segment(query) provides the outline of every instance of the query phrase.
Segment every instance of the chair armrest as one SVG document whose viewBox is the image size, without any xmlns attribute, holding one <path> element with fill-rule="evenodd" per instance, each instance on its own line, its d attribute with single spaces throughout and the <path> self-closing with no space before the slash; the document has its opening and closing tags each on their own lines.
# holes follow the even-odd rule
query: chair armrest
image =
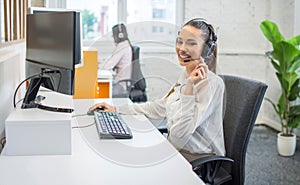
<svg viewBox="0 0 300 185">
<path fill-rule="evenodd" d="M 158 130 L 159 130 L 161 134 L 168 133 L 168 129 L 166 128 L 158 128 Z"/>
<path fill-rule="evenodd" d="M 207 156 L 196 159 L 194 161 L 190 162 L 193 168 L 204 164 L 209 162 L 218 161 L 222 162 L 227 161 L 234 163 L 233 162 L 235 161 L 230 158 L 224 156 L 212 155 L 211 156 Z"/>
<path fill-rule="evenodd" d="M 133 81 L 134 80 L 128 79 L 124 79 L 122 80 L 117 81 L 112 83 L 114 84 L 118 84 L 124 82 L 126 82 L 126 84 L 131 83 L 132 85 Z"/>
<path fill-rule="evenodd" d="M 230 158 L 222 156 L 212 155 L 208 156 L 202 157 L 190 162 L 192 166 L 193 171 L 205 182 L 210 184 L 214 184 L 216 180 L 217 179 L 225 182 L 229 180 L 231 180 L 231 175 L 222 168 L 221 167 L 222 163 L 224 162 L 228 162 L 232 163 L 235 161 Z"/>
<path fill-rule="evenodd" d="M 126 89 L 124 89 L 126 93 L 126 95 L 127 93 L 129 97 L 129 92 L 130 92 L 133 86 L 133 80 L 129 79 L 124 79 L 122 80 L 118 80 L 120 81 L 113 82 L 113 86 L 121 83 L 125 83 L 126 85 Z"/>
</svg>

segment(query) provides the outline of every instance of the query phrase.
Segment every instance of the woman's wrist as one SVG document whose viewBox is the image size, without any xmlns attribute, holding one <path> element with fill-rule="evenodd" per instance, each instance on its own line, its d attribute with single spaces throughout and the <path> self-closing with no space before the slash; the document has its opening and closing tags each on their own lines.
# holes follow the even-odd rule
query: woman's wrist
<svg viewBox="0 0 300 185">
<path fill-rule="evenodd" d="M 189 77 L 186 82 L 186 83 L 183 94 L 186 95 L 193 95 L 193 91 L 194 83 L 193 82 Z"/>
<path fill-rule="evenodd" d="M 191 79 L 191 78 L 190 76 L 187 80 L 187 84 L 192 85 L 194 85 L 194 83 Z"/>
</svg>

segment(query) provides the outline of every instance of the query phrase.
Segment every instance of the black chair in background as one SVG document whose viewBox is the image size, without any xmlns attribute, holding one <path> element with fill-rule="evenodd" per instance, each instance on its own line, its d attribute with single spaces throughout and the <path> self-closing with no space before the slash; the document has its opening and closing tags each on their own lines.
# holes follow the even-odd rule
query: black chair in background
<svg viewBox="0 0 300 185">
<path fill-rule="evenodd" d="M 257 81 L 234 76 L 224 75 L 222 77 L 225 83 L 225 97 L 224 102 L 225 112 L 223 124 L 224 130 L 224 136 L 226 152 L 226 157 L 218 156 L 210 156 L 197 159 L 191 163 L 194 170 L 205 183 L 210 184 L 223 184 L 240 185 L 244 184 L 245 176 L 245 160 L 248 143 L 254 125 L 267 88 L 267 85 L 261 82 Z"/>
<path fill-rule="evenodd" d="M 118 83 L 124 83 L 126 84 L 126 88 L 124 92 L 119 94 L 115 94 L 114 93 L 113 98 L 129 98 L 134 102 L 145 102 L 147 101 L 146 88 L 146 82 L 141 70 L 139 54 L 140 54 L 140 47 L 138 46 L 132 46 L 133 55 L 132 56 L 132 70 L 131 79 L 125 79 L 119 81 L 112 85 L 114 85 Z"/>
</svg>

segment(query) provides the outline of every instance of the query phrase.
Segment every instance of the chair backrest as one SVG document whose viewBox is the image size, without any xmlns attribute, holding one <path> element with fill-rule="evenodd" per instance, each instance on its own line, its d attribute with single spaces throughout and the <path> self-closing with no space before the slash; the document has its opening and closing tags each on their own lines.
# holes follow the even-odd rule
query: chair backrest
<svg viewBox="0 0 300 185">
<path fill-rule="evenodd" d="M 226 75 L 221 75 L 225 83 L 225 97 L 224 104 L 225 102 L 224 128 L 224 135 L 226 152 L 226 156 L 234 160 L 233 166 L 229 167 L 227 165 L 227 170 L 231 171 L 232 178 L 232 182 L 229 184 L 244 184 L 245 174 L 245 160 L 247 147 L 252 130 L 254 125 L 265 93 L 267 88 L 267 85 L 261 82 L 257 81 L 234 76 Z"/>
<path fill-rule="evenodd" d="M 138 46 L 132 46 L 133 53 L 132 58 L 132 75 L 131 73 L 132 86 L 130 91 L 131 91 L 129 96 L 132 101 L 135 102 L 147 101 L 147 98 L 145 90 L 146 90 L 146 82 L 141 70 L 139 54 L 140 54 L 140 47 Z"/>
<path fill-rule="evenodd" d="M 146 85 L 143 74 L 142 73 L 140 65 L 140 60 L 139 56 L 140 52 L 140 47 L 138 46 L 132 46 L 133 53 L 132 56 L 132 71 L 131 78 L 133 82 L 134 85 L 135 83 L 135 88 L 137 88 L 141 90 L 145 90 L 146 86 Z"/>
</svg>

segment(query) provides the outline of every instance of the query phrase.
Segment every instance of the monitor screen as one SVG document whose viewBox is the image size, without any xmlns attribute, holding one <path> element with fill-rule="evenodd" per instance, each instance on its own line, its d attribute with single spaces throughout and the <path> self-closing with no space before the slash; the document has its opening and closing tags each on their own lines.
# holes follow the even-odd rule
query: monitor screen
<svg viewBox="0 0 300 185">
<path fill-rule="evenodd" d="M 26 44 L 27 48 L 26 53 L 26 60 L 37 63 L 49 65 L 49 66 L 73 70 L 75 64 L 79 64 L 81 58 L 80 45 L 80 23 L 79 12 L 51 12 L 28 14 L 27 17 L 27 27 Z"/>
<path fill-rule="evenodd" d="M 52 90 L 62 93 L 72 95 L 74 94 L 74 75 L 75 65 L 81 63 L 81 50 L 80 13 L 75 11 L 56 11 L 42 12 L 38 11 L 27 15 L 26 51 L 26 77 L 35 76 L 31 81 L 26 93 L 22 106 L 22 108 L 26 108 L 26 104 L 30 104 L 35 98 L 40 85 L 44 86 Z M 31 104 L 27 107 L 30 108 Z"/>
</svg>

